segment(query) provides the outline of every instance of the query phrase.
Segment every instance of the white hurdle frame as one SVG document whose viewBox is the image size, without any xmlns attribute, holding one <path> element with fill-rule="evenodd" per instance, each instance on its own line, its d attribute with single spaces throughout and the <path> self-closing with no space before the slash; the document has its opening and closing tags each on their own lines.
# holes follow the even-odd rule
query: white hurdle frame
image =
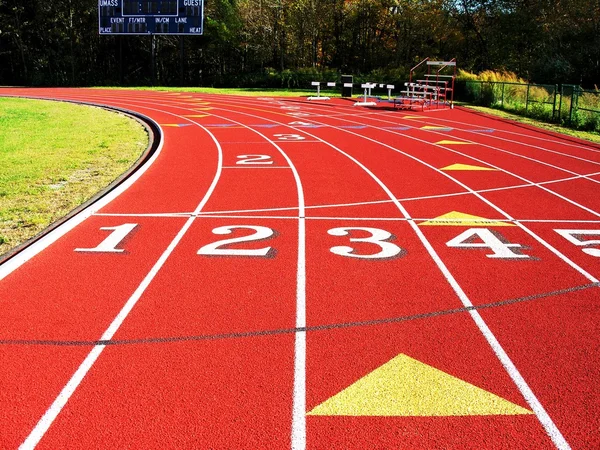
<svg viewBox="0 0 600 450">
<path fill-rule="evenodd" d="M 359 102 L 354 103 L 354 106 L 376 106 L 376 102 L 371 101 L 367 101 L 367 97 L 371 95 L 371 89 L 375 87 L 376 87 L 376 83 L 363 83 L 365 84 L 361 84 L 361 88 L 365 89 L 364 90 L 364 98 L 362 102 L 358 101 Z"/>
<path fill-rule="evenodd" d="M 320 90 L 321 82 L 317 81 L 314 81 L 310 83 L 312 86 L 316 86 L 317 90 L 317 95 L 308 97 L 308 100 L 330 100 L 330 97 L 325 96 L 321 97 L 320 94 Z M 326 82 L 326 86 L 329 87 L 334 87 L 336 86 L 336 82 Z"/>
</svg>

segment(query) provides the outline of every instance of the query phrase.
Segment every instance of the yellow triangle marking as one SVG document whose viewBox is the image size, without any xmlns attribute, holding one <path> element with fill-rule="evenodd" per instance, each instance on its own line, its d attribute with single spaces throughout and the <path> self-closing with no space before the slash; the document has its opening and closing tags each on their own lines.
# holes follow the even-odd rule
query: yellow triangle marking
<svg viewBox="0 0 600 450">
<path fill-rule="evenodd" d="M 497 169 L 495 169 L 487 167 L 471 165 L 463 164 L 453 164 L 446 167 L 440 169 L 440 170 L 447 171 L 497 171 Z"/>
<path fill-rule="evenodd" d="M 428 118 L 425 116 L 406 116 L 402 117 L 402 119 L 419 119 Z"/>
<path fill-rule="evenodd" d="M 533 412 L 435 368 L 402 354 L 391 360 L 311 410 L 307 415 L 336 416 L 464 416 L 487 415 L 510 415 L 533 414 Z"/>
<path fill-rule="evenodd" d="M 492 220 L 477 216 L 459 212 L 457 211 L 453 211 L 448 213 L 427 221 L 419 223 L 420 226 L 480 226 L 484 227 L 493 226 L 515 226 L 514 223 Z"/>
<path fill-rule="evenodd" d="M 197 114 L 195 115 L 183 115 L 183 117 L 190 118 L 201 118 L 210 116 L 210 114 Z"/>
<path fill-rule="evenodd" d="M 165 127 L 180 127 L 180 124 L 160 124 L 160 126 Z"/>
<path fill-rule="evenodd" d="M 436 126 L 424 125 L 426 126 L 422 126 L 421 129 L 430 130 L 447 130 L 450 128 L 448 127 L 440 126 Z"/>
<path fill-rule="evenodd" d="M 194 111 L 206 111 L 211 110 L 214 108 L 212 107 L 202 107 L 200 108 L 194 108 Z"/>
<path fill-rule="evenodd" d="M 460 141 L 446 140 L 442 140 L 437 142 L 436 143 L 436 144 L 443 145 L 462 145 L 471 144 L 470 142 Z"/>
</svg>

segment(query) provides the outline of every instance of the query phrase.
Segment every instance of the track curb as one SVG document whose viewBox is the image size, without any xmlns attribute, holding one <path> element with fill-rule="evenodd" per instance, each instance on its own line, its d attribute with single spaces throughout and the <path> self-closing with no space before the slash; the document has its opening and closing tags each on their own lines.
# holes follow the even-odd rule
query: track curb
<svg viewBox="0 0 600 450">
<path fill-rule="evenodd" d="M 152 157 L 156 152 L 163 141 L 163 134 L 160 128 L 156 122 L 148 117 L 131 110 L 88 102 L 47 98 L 30 96 L 0 96 L 6 98 L 18 98 L 69 103 L 94 107 L 121 114 L 141 124 L 147 132 L 149 137 L 148 146 L 131 167 L 124 172 L 107 186 L 83 203 L 72 210 L 64 216 L 49 225 L 37 234 L 0 256 L 0 267 L 27 249 L 89 208 L 112 192 L 130 178 L 143 167 Z M 0 279 L 4 278 L 0 273 Z"/>
</svg>

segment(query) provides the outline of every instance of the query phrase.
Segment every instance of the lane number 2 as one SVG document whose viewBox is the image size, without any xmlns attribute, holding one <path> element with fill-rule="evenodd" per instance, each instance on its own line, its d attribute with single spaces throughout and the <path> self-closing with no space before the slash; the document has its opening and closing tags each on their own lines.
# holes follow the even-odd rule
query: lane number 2
<svg viewBox="0 0 600 450">
<path fill-rule="evenodd" d="M 274 134 L 273 136 L 277 138 L 277 140 L 283 141 L 287 140 L 291 141 L 298 140 L 305 140 L 305 137 L 302 136 L 298 134 Z"/>
<path fill-rule="evenodd" d="M 262 155 L 256 154 L 254 155 L 238 155 L 236 158 L 240 160 L 235 163 L 238 165 L 260 165 L 273 164 L 273 161 L 271 160 L 271 156 L 267 155 Z"/>
<path fill-rule="evenodd" d="M 221 240 L 204 246 L 197 251 L 198 255 L 217 256 L 242 256 L 269 257 L 273 247 L 266 247 L 258 249 L 248 249 L 222 248 L 237 243 L 258 241 L 270 238 L 274 235 L 274 231 L 267 227 L 261 226 L 239 225 L 232 226 L 223 226 L 212 229 L 212 234 L 223 235 L 231 234 L 234 230 L 241 229 L 246 229 L 253 230 L 255 233 L 245 236 Z"/>
</svg>

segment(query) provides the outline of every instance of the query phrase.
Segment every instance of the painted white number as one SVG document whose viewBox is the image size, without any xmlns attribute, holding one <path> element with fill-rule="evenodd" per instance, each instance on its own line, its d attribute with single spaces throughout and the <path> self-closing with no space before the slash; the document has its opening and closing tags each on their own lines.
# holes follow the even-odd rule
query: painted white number
<svg viewBox="0 0 600 450">
<path fill-rule="evenodd" d="M 519 244 L 506 243 L 490 230 L 485 228 L 472 228 L 463 232 L 446 243 L 447 247 L 458 248 L 488 248 L 492 250 L 494 254 L 486 254 L 488 258 L 512 259 L 519 258 L 524 259 L 531 258 L 527 255 L 521 254 L 517 251 L 523 247 Z M 483 242 L 473 242 L 477 237 Z"/>
<path fill-rule="evenodd" d="M 241 160 L 236 162 L 237 165 L 256 165 L 273 164 L 273 161 L 271 160 L 271 156 L 267 155 L 240 155 L 236 157 Z"/>
<path fill-rule="evenodd" d="M 360 227 L 341 227 L 328 230 L 328 234 L 334 236 L 348 236 L 352 230 L 367 232 L 372 236 L 361 238 L 350 238 L 350 242 L 357 242 L 375 244 L 381 249 L 378 253 L 366 255 L 354 253 L 355 249 L 349 246 L 339 246 L 331 247 L 330 251 L 335 254 L 343 256 L 366 259 L 376 259 L 391 258 L 397 256 L 402 252 L 401 248 L 386 240 L 392 238 L 392 234 L 387 231 L 378 228 Z"/>
<path fill-rule="evenodd" d="M 100 230 L 107 231 L 114 231 L 108 236 L 95 248 L 76 248 L 75 251 L 80 252 L 121 253 L 126 250 L 116 248 L 123 240 L 138 224 L 123 224 L 123 225 L 112 227 L 101 227 Z"/>
<path fill-rule="evenodd" d="M 555 229 L 555 231 L 566 239 L 573 244 L 579 246 L 586 246 L 586 248 L 582 249 L 583 252 L 591 256 L 600 257 L 600 249 L 596 248 L 587 248 L 588 246 L 595 245 L 600 245 L 600 239 L 583 240 L 579 237 L 588 236 L 600 236 L 600 230 L 561 230 Z"/>
<path fill-rule="evenodd" d="M 261 226 L 239 225 L 223 226 L 212 229 L 212 234 L 223 235 L 231 234 L 234 229 L 249 229 L 255 232 L 251 235 L 222 240 L 206 245 L 199 249 L 197 253 L 200 255 L 223 256 L 251 256 L 268 257 L 272 249 L 271 247 L 266 247 L 259 249 L 223 249 L 221 247 L 237 243 L 256 241 L 267 239 L 274 235 L 274 231 L 269 228 Z"/>
<path fill-rule="evenodd" d="M 279 140 L 303 140 L 306 138 L 302 136 L 297 134 L 275 134 L 274 137 L 275 137 Z"/>
</svg>

